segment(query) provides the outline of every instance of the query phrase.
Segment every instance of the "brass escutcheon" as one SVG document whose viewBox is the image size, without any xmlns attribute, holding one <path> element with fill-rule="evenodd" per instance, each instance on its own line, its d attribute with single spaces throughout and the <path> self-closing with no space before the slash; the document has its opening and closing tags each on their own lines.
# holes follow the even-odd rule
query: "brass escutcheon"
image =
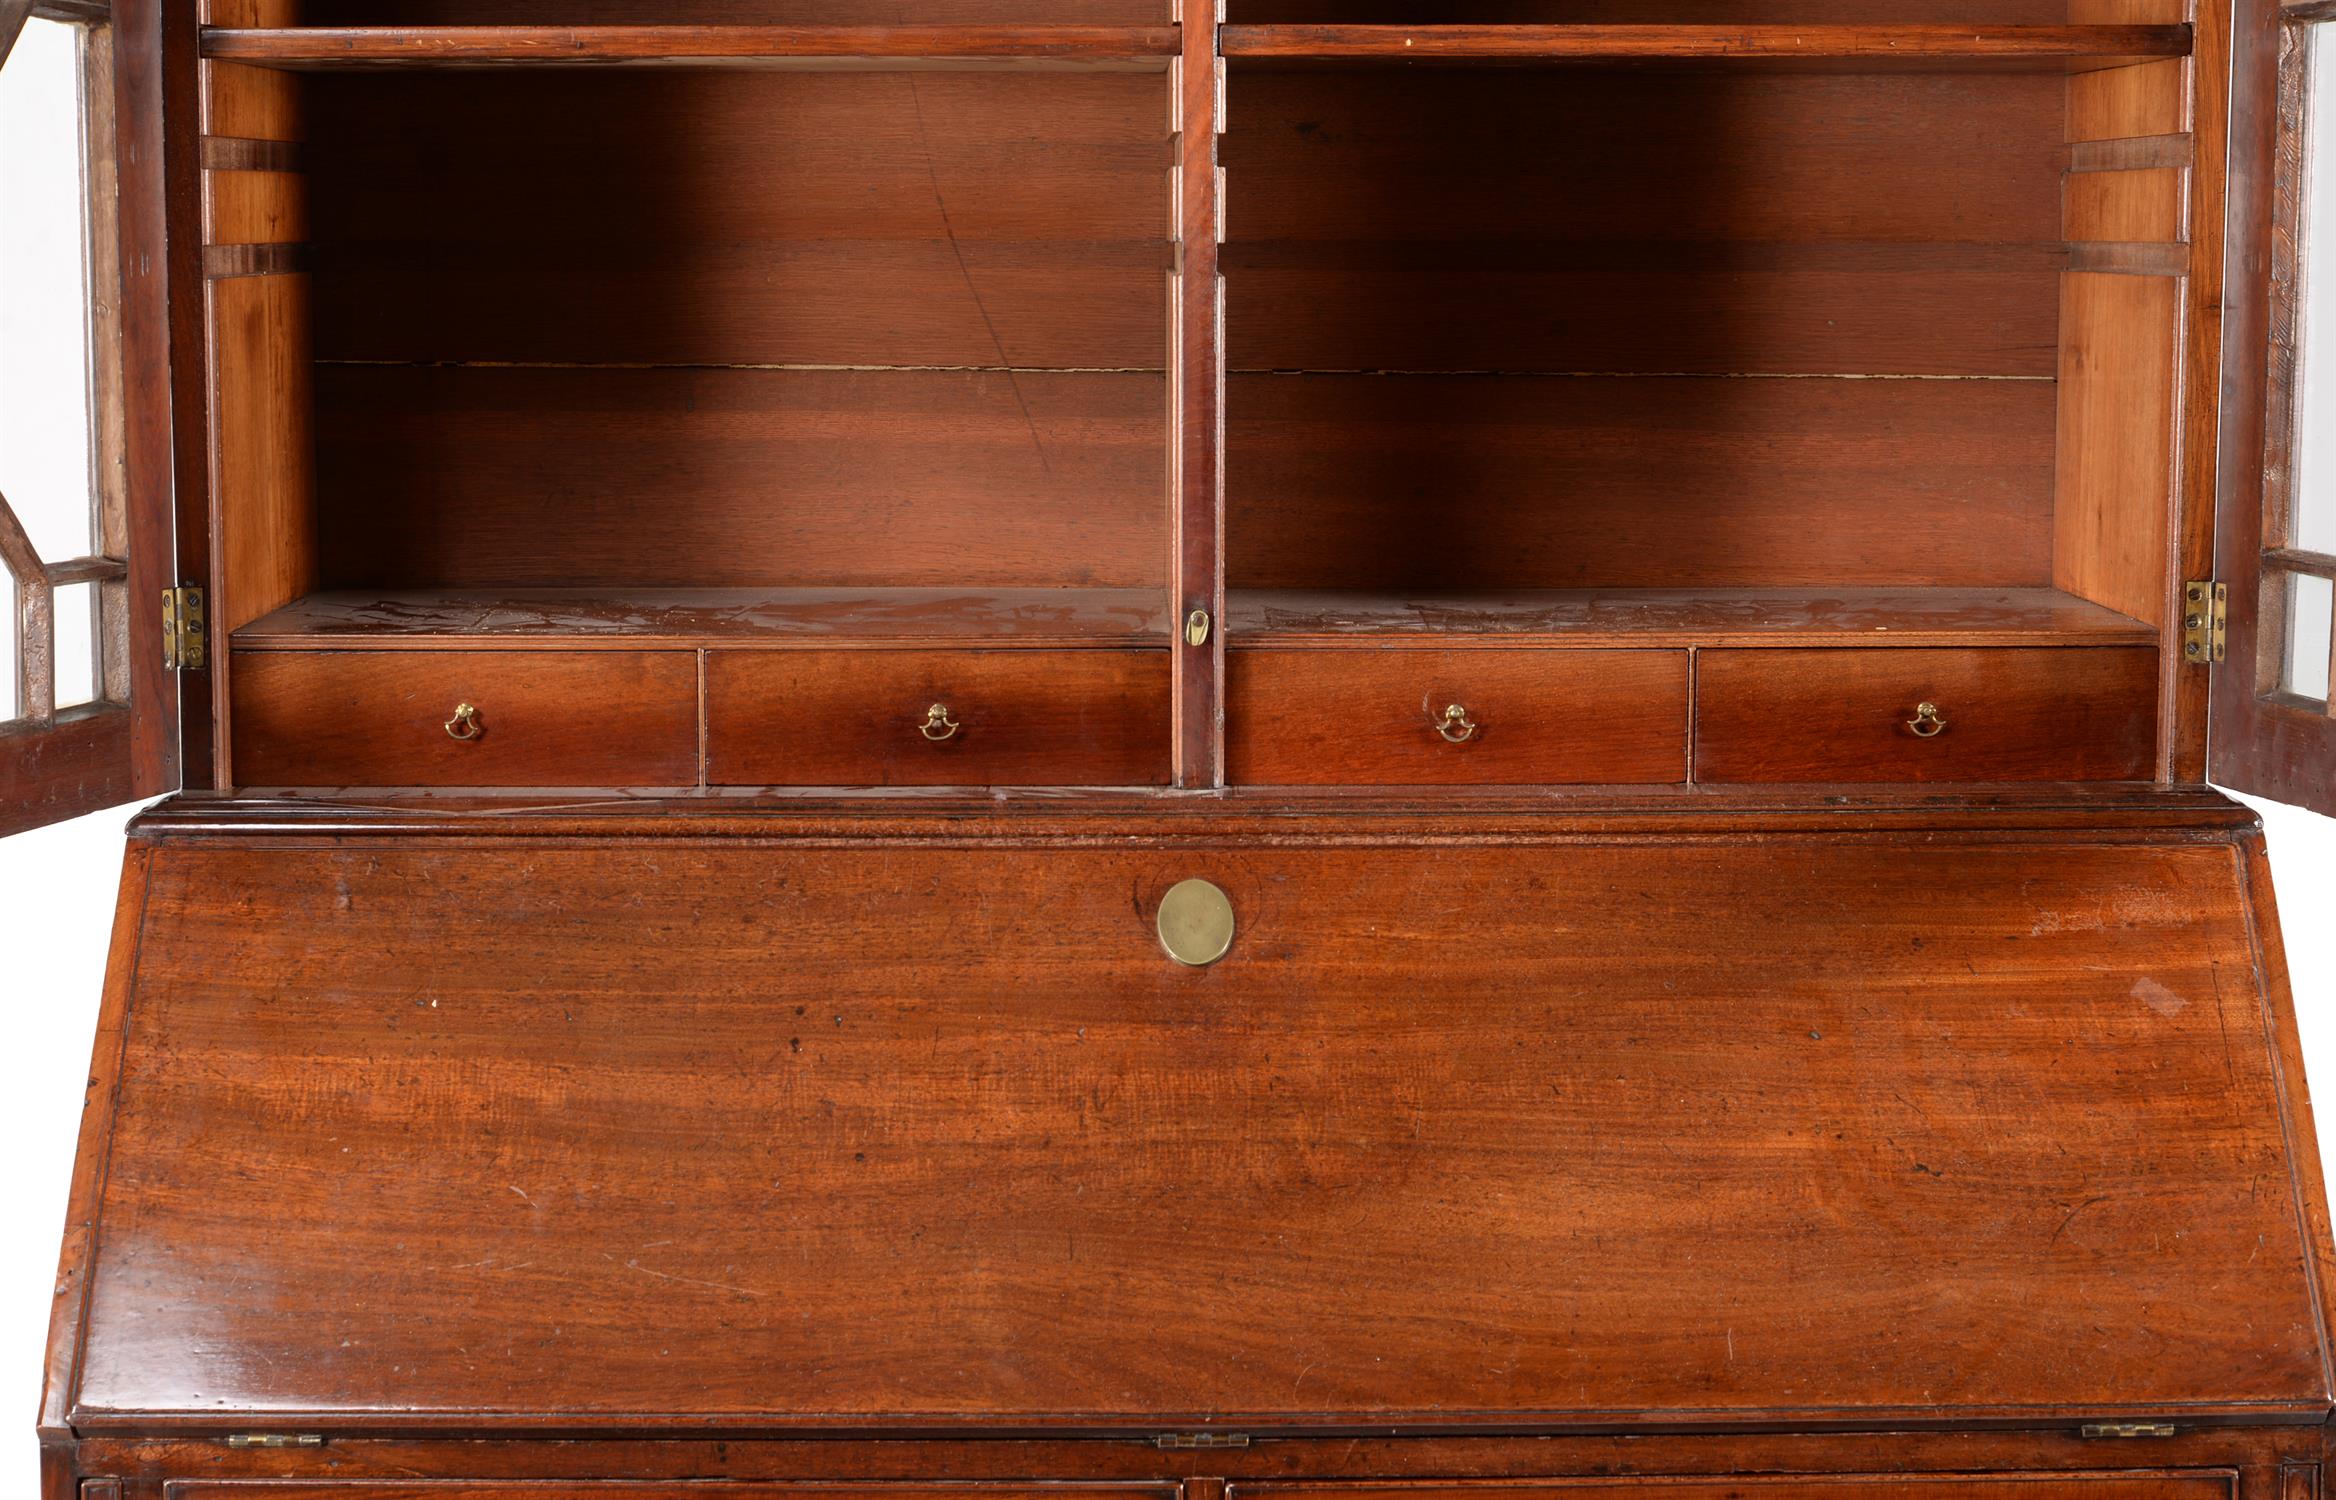
<svg viewBox="0 0 2336 1500">
<path fill-rule="evenodd" d="M 480 723 L 476 706 L 468 702 L 457 704 L 451 719 L 444 724 L 445 732 L 454 740 L 466 742 L 478 739 L 484 731 Z"/>
<path fill-rule="evenodd" d="M 1935 703 L 1925 702 L 1918 705 L 1914 719 L 1906 721 L 1906 727 L 1918 737 L 1927 738 L 1936 737 L 1947 727 L 1941 711 Z"/>
<path fill-rule="evenodd" d="M 1192 967 L 1206 967 L 1225 956 L 1235 934 L 1235 915 L 1226 892 L 1209 881 L 1195 878 L 1182 881 L 1164 894 L 1155 923 L 1162 946 L 1174 960 Z"/>
<path fill-rule="evenodd" d="M 1442 738 L 1451 743 L 1464 743 L 1472 739 L 1478 731 L 1479 725 L 1471 719 L 1464 705 L 1454 704 L 1445 708 L 1441 720 L 1434 725 Z"/>
<path fill-rule="evenodd" d="M 962 725 L 951 717 L 946 704 L 937 703 L 930 706 L 924 720 L 918 728 L 926 739 L 937 743 L 951 740 L 960 732 Z"/>
</svg>

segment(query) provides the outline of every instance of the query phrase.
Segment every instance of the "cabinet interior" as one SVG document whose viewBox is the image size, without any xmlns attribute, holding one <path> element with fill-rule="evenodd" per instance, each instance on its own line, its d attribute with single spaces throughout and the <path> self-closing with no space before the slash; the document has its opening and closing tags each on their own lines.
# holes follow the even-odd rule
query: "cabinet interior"
<svg viewBox="0 0 2336 1500">
<path fill-rule="evenodd" d="M 2118 51 L 2144 14 L 2014 0 L 1887 7 L 1858 0 L 1487 0 L 1431 16 L 1413 0 L 1234 0 L 1223 35 L 1223 646 L 1230 655 L 1280 648 L 2160 647 L 2173 630 L 2190 174 L 2189 57 Z M 1186 512 L 1177 503 L 1176 324 L 1209 289 L 1179 286 L 1175 18 L 1132 0 L 964 0 L 919 10 L 920 27 L 1117 28 L 1125 54 L 1042 59 L 719 57 L 689 66 L 364 65 L 299 41 L 319 28 L 434 28 L 442 38 L 581 26 L 678 37 L 695 25 L 904 29 L 867 0 L 672 7 L 637 1 L 213 0 L 205 104 L 218 632 L 231 655 L 408 648 L 1176 649 L 1188 605 L 1170 583 Z M 1534 56 L 1481 60 L 1330 55 L 1325 29 L 1433 24 L 1531 40 Z M 1929 51 L 1958 28 L 2052 28 L 2075 41 L 2049 57 Z M 2166 664 L 2116 676 L 2163 762 Z M 1712 55 L 1736 26 L 1809 27 L 1804 56 Z M 217 39 L 229 31 L 289 50 L 253 61 Z"/>
</svg>

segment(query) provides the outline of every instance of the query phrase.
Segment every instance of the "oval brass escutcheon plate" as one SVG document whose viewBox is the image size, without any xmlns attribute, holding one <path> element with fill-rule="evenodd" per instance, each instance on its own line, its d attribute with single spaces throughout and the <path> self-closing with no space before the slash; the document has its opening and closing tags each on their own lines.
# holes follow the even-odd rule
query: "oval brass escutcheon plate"
<svg viewBox="0 0 2336 1500">
<path fill-rule="evenodd" d="M 1176 961 L 1196 968 L 1213 964 L 1228 952 L 1236 930 L 1232 904 L 1224 891 L 1209 881 L 1195 878 L 1180 882 L 1164 895 L 1157 916 L 1157 929 L 1163 947 Z"/>
</svg>

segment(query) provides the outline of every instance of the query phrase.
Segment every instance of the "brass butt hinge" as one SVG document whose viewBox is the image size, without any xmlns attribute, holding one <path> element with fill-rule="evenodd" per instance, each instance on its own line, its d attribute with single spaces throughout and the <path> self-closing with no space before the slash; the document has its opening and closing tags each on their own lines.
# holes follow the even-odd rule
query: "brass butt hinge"
<svg viewBox="0 0 2336 1500">
<path fill-rule="evenodd" d="M 1198 1449 L 1240 1449 L 1250 1446 L 1250 1436 L 1242 1433 L 1166 1433 L 1157 1435 L 1154 1440 L 1157 1448 L 1165 1450 Z"/>
<path fill-rule="evenodd" d="M 2186 581 L 2184 588 L 2183 639 L 2185 661 L 2196 666 L 2222 662 L 2226 656 L 2228 586 L 2213 580 Z"/>
<path fill-rule="evenodd" d="M 2175 1435 L 2175 1425 L 2169 1422 L 2105 1422 L 2085 1424 L 2080 1427 L 2080 1436 L 2087 1439 L 2143 1439 L 2170 1438 Z"/>
<path fill-rule="evenodd" d="M 325 1441 L 321 1435 L 309 1434 L 232 1434 L 225 1439 L 226 1445 L 234 1449 L 267 1449 L 314 1448 L 323 1446 Z"/>
<path fill-rule="evenodd" d="M 164 590 L 163 598 L 164 665 L 168 670 L 201 670 L 207 666 L 208 648 L 207 622 L 204 591 L 198 587 L 183 585 Z"/>
</svg>

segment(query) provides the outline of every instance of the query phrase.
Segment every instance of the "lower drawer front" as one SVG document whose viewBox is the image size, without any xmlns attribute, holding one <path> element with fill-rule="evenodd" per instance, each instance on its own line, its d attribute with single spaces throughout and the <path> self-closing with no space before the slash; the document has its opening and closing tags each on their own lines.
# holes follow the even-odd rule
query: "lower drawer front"
<svg viewBox="0 0 2336 1500">
<path fill-rule="evenodd" d="M 168 1500 L 1178 1500 L 1174 1484 L 811 1484 L 749 1479 L 675 1479 L 668 1481 L 617 1479 L 295 1479 L 183 1479 L 168 1487 Z"/>
<path fill-rule="evenodd" d="M 1228 1497 L 1280 1497 L 1284 1500 L 1748 1500 L 2064 1500 L 2231 1500 L 2235 1486 L 2230 1472 L 2208 1470 L 2190 1474 L 2160 1472 L 2047 1475 L 1838 1475 L 1693 1479 L 1476 1481 L 1466 1482 L 1231 1483 Z M 626 1500 L 1177 1500 L 1181 1487 L 1170 1483 L 898 1485 L 829 1485 L 781 1482 L 449 1481 L 229 1481 L 178 1482 L 168 1486 L 169 1500 L 593 1500 L 620 1495 Z"/>
<path fill-rule="evenodd" d="M 686 787 L 698 784 L 696 662 L 691 652 L 239 652 L 232 663 L 233 773 L 246 786 Z"/>
<path fill-rule="evenodd" d="M 1697 779 L 1709 782 L 1879 782 L 2145 779 L 2152 775 L 2158 653 L 2151 647 L 2058 649 L 1888 650 L 1705 650 L 1697 658 Z"/>
<path fill-rule="evenodd" d="M 1418 648 L 1305 650 L 1261 648 L 1228 652 L 1226 724 L 1228 779 L 1248 785 L 1666 784 L 1686 779 L 1687 671 L 1685 652 Z"/>
<path fill-rule="evenodd" d="M 1842 1474 L 1781 1477 L 1654 1478 L 1634 1480 L 1581 1479 L 1541 1481 L 1233 1484 L 1230 1495 L 1285 1500 L 2020 1500 L 2233 1500 L 2236 1479 L 2230 1471 L 2208 1469 L 2192 1473 L 1960 1474 Z"/>
<path fill-rule="evenodd" d="M 716 785 L 1073 785 L 1100 786 L 1161 785 L 1171 779 L 1170 658 L 1166 650 L 1075 650 L 1067 651 L 794 651 L 710 653 L 706 665 L 708 779 Z"/>
<path fill-rule="evenodd" d="M 241 1481 L 237 1479 L 183 1479 L 168 1487 L 168 1500 L 1178 1500 L 1174 1484 L 806 1484 L 802 1481 L 687 1479 L 636 1481 L 617 1479 L 341 1479 Z"/>
</svg>

